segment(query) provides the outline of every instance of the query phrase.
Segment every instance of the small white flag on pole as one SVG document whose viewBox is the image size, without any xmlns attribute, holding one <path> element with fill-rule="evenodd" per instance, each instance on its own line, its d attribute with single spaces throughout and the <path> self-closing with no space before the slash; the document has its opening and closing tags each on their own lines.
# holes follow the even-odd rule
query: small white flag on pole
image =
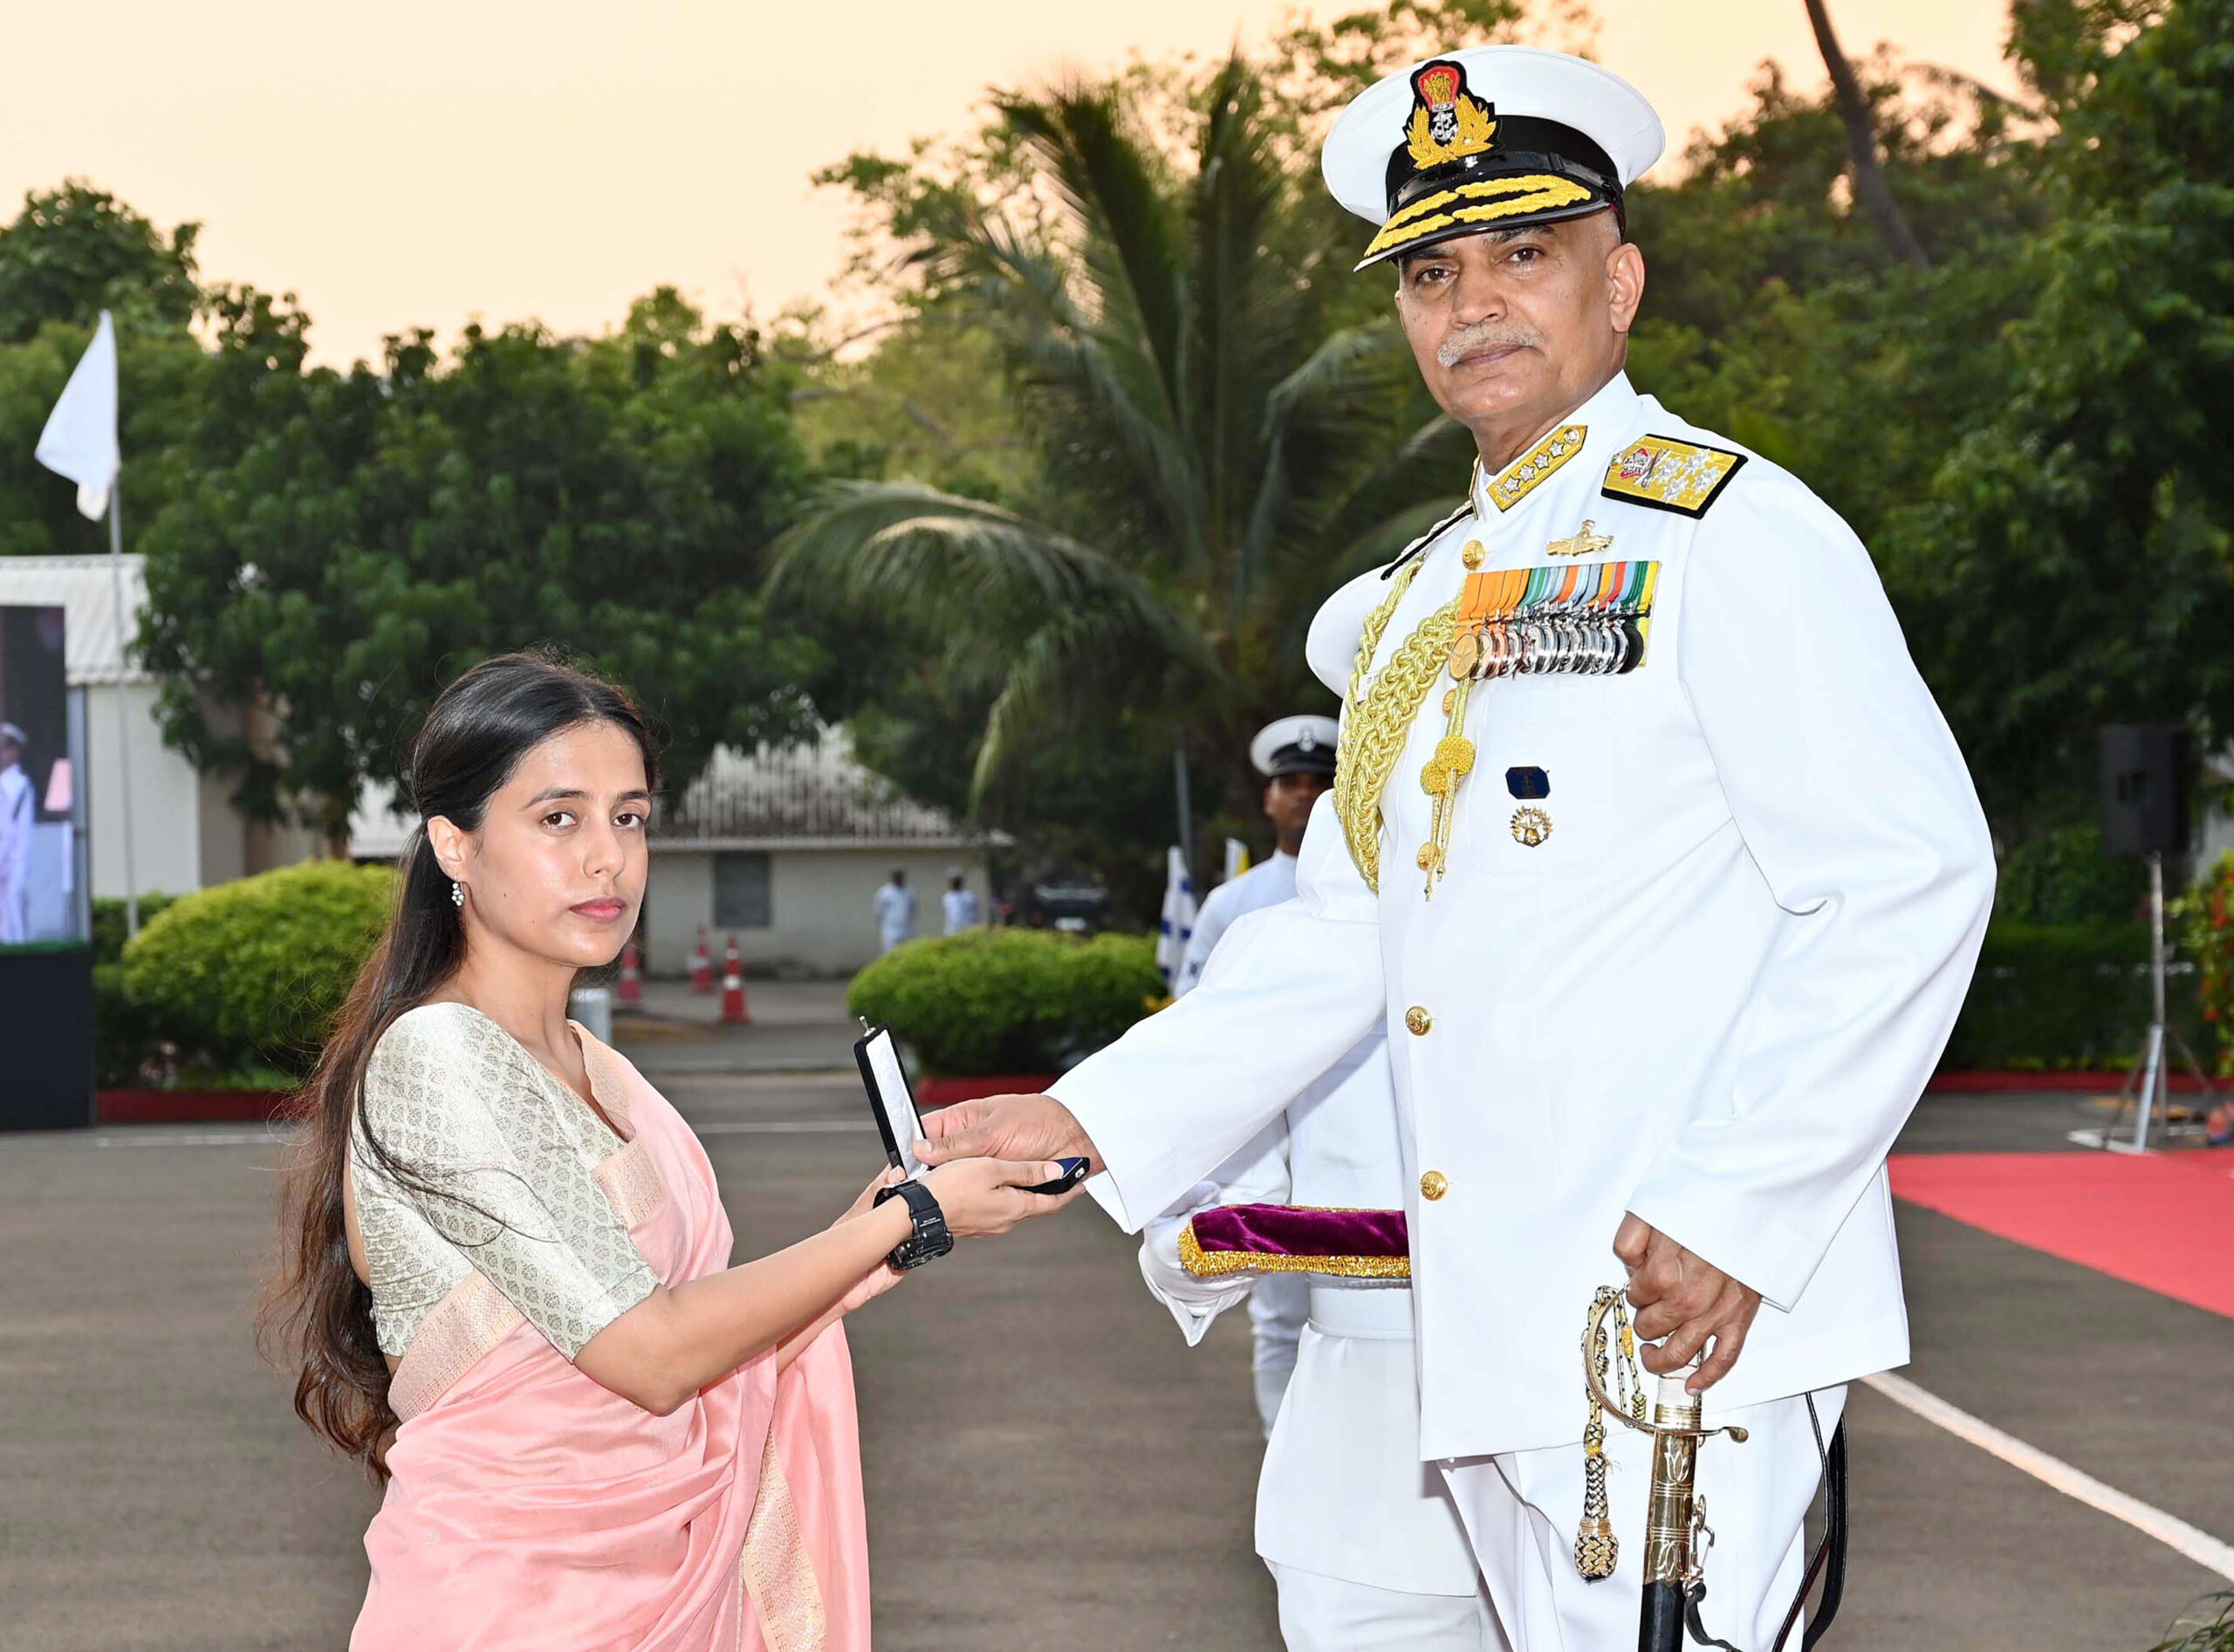
<svg viewBox="0 0 2234 1652">
<path fill-rule="evenodd" d="M 1182 965 L 1197 914 L 1196 899 L 1182 852 L 1175 846 L 1168 851 L 1167 888 L 1163 901 L 1155 960 L 1168 987 L 1175 980 Z"/>
<path fill-rule="evenodd" d="M 118 380 L 115 336 L 110 312 L 103 310 L 94 338 L 80 359 L 49 417 L 34 451 L 40 464 L 78 483 L 77 508 L 86 518 L 98 520 L 104 515 L 121 463 L 118 435 Z"/>
</svg>

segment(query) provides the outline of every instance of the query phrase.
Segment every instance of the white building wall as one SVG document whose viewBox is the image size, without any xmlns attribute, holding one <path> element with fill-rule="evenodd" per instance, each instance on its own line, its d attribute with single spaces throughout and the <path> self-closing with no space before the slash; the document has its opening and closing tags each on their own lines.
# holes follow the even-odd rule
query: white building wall
<svg viewBox="0 0 2234 1652">
<path fill-rule="evenodd" d="M 123 898 L 127 888 L 124 776 L 119 757 L 120 748 L 130 755 L 133 881 L 140 893 L 182 894 L 204 886 L 203 848 L 209 821 L 201 778 L 182 754 L 164 746 L 154 714 L 159 691 L 154 682 L 111 682 L 85 687 L 88 771 L 86 791 L 92 888 L 95 897 Z M 119 694 L 123 695 L 124 730 L 119 728 Z M 224 870 L 218 876 L 237 876 L 238 871 Z"/>
<path fill-rule="evenodd" d="M 651 855 L 649 878 L 641 920 L 646 941 L 646 969 L 653 975 L 673 977 L 687 974 L 699 923 L 710 923 L 713 884 L 712 857 L 693 849 L 664 847 L 654 841 Z M 711 947 L 718 959 L 720 943 L 714 942 Z"/>
</svg>

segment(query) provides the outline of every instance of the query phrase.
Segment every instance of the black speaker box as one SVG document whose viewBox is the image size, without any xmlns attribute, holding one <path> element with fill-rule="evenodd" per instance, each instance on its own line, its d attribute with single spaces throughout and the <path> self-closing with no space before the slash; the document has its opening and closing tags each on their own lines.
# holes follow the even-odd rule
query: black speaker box
<svg viewBox="0 0 2234 1652">
<path fill-rule="evenodd" d="M 2185 853 L 2189 842 L 2191 744 L 2189 730 L 2179 725 L 2105 725 L 2100 730 L 2102 833 L 2105 852 L 2116 858 L 2137 858 L 2157 853 L 2174 854 Z"/>
<path fill-rule="evenodd" d="M 94 1012 L 90 949 L 74 946 L 0 950 L 0 1131 L 84 1128 L 93 1124 L 94 1114 Z"/>
</svg>

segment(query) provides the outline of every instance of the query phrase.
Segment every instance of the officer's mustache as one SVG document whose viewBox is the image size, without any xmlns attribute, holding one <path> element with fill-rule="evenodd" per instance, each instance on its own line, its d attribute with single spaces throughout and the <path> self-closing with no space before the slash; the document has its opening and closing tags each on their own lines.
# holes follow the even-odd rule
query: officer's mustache
<svg viewBox="0 0 2234 1652">
<path fill-rule="evenodd" d="M 1446 368 L 1454 368 L 1467 356 L 1494 346 L 1538 347 L 1544 343 L 1543 334 L 1534 329 L 1485 322 L 1469 325 L 1451 333 L 1437 349 L 1437 360 Z"/>
</svg>

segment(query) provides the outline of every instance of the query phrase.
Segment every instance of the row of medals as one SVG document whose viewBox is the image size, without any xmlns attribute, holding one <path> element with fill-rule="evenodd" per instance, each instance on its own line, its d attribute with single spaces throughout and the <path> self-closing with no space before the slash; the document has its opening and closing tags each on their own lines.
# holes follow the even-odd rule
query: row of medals
<svg viewBox="0 0 2234 1652">
<path fill-rule="evenodd" d="M 1443 697 L 1447 730 L 1421 775 L 1422 788 L 1434 799 L 1430 839 L 1419 848 L 1415 862 L 1426 877 L 1425 895 L 1430 899 L 1447 867 L 1449 842 L 1459 783 L 1476 764 L 1476 747 L 1463 733 L 1471 686 L 1477 681 L 1521 675 L 1610 675 L 1629 669 L 1642 656 L 1643 639 L 1635 611 L 1626 607 L 1583 613 L 1554 608 L 1490 619 L 1459 633 L 1453 643 L 1447 669 L 1455 684 Z M 1538 847 L 1551 833 L 1547 812 L 1531 806 L 1515 812 L 1512 834 L 1527 847 Z"/>
</svg>

